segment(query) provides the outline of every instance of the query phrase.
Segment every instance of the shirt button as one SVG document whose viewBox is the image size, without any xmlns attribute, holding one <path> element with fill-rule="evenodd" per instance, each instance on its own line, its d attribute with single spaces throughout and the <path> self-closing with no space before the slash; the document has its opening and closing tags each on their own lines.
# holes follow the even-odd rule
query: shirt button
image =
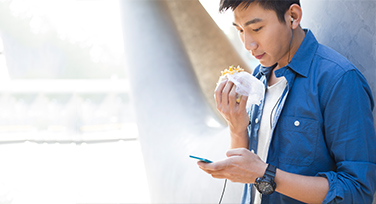
<svg viewBox="0 0 376 204">
<path fill-rule="evenodd" d="M 256 125 L 257 123 L 258 125 L 259 120 L 257 117 L 255 120 Z"/>
<path fill-rule="evenodd" d="M 300 123 L 297 119 L 294 123 L 294 124 L 297 128 L 300 124 Z"/>
</svg>

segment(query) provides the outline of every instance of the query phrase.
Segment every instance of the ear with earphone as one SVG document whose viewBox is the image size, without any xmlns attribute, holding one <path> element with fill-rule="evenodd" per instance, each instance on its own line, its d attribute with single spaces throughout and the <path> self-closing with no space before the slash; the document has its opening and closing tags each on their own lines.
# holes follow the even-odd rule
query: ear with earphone
<svg viewBox="0 0 376 204">
<path fill-rule="evenodd" d="M 290 52 L 291 46 L 293 39 L 294 33 L 292 25 L 293 26 L 294 19 L 295 18 L 291 17 L 291 28 L 292 34 L 291 39 L 289 45 L 288 61 L 289 64 L 291 60 L 290 57 Z"/>
</svg>

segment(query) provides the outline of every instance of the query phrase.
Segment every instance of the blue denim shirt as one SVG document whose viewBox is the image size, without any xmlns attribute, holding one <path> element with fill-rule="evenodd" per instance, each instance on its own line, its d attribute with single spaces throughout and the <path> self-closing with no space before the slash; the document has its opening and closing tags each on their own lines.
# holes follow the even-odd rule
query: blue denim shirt
<svg viewBox="0 0 376 204">
<path fill-rule="evenodd" d="M 372 94 L 365 78 L 348 60 L 333 50 L 323 45 L 319 44 L 310 30 L 305 30 L 306 34 L 305 38 L 289 64 L 275 71 L 277 77 L 284 76 L 288 82 L 276 110 L 272 126 L 272 136 L 267 161 L 283 171 L 302 175 L 327 177 L 329 184 L 329 190 L 323 203 L 372 203 L 373 196 L 376 186 L 376 139 L 372 112 L 374 105 Z M 254 105 L 249 111 L 251 121 L 248 130 L 250 150 L 257 152 L 258 132 L 264 103 L 263 100 L 259 106 Z M 262 203 L 302 203 L 276 192 L 270 195 L 262 197 Z M 258 66 L 253 74 L 265 84 L 273 67 L 266 67 Z M 250 203 L 252 184 L 246 184 L 243 196 L 242 203 Z"/>
</svg>

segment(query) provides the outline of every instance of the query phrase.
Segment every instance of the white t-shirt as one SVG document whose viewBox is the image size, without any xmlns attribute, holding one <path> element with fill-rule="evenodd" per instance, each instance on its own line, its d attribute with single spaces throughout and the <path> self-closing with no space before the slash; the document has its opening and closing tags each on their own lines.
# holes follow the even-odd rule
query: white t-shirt
<svg viewBox="0 0 376 204">
<path fill-rule="evenodd" d="M 266 92 L 263 111 L 261 119 L 260 128 L 258 132 L 258 139 L 257 154 L 265 163 L 267 158 L 271 137 L 272 125 L 271 125 L 273 121 L 271 121 L 274 116 L 274 113 L 279 102 L 281 98 L 283 92 L 286 86 L 287 82 L 285 78 L 281 76 L 281 78 L 278 82 L 271 86 L 268 86 Z M 254 204 L 261 204 L 261 195 L 257 190 L 255 196 Z"/>
</svg>

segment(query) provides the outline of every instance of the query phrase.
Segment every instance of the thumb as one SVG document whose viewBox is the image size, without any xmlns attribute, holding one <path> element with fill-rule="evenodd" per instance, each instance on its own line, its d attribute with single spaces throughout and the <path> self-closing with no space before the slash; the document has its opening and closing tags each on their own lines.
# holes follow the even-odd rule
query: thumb
<svg viewBox="0 0 376 204">
<path fill-rule="evenodd" d="M 237 156 L 242 156 L 250 152 L 248 149 L 244 148 L 239 148 L 235 149 L 231 149 L 226 152 L 226 156 L 228 157 Z"/>
</svg>

